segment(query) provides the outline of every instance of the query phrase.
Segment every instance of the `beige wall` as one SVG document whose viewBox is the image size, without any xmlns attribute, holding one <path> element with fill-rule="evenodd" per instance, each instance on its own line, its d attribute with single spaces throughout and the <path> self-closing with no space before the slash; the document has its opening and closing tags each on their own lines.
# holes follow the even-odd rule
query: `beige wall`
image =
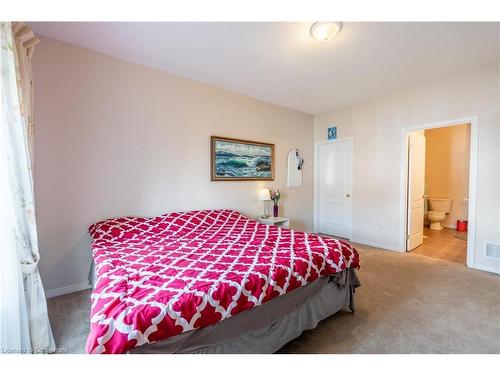
<svg viewBox="0 0 500 375">
<path fill-rule="evenodd" d="M 437 82 L 378 97 L 361 103 L 323 114 L 314 117 L 314 142 L 327 140 L 327 127 L 335 124 L 338 128 L 338 137 L 352 136 L 354 149 L 353 168 L 353 239 L 389 249 L 401 250 L 405 247 L 402 238 L 405 226 L 400 216 L 404 206 L 404 199 L 401 192 L 402 174 L 402 128 L 427 124 L 432 122 L 478 115 L 477 215 L 476 220 L 477 226 L 475 246 L 476 250 L 475 266 L 484 269 L 500 271 L 500 261 L 484 257 L 485 241 L 500 241 L 500 230 L 499 137 L 499 65 L 493 65 L 471 72 L 446 78 Z"/>
<path fill-rule="evenodd" d="M 470 130 L 470 124 L 461 125 L 425 130 L 426 144 L 426 154 L 425 181 L 427 188 L 427 193 L 430 198 L 453 198 L 452 210 L 441 225 L 448 227 L 455 228 L 457 220 L 467 220 L 467 206 L 463 199 L 468 197 L 469 184 Z"/>
<path fill-rule="evenodd" d="M 91 261 L 87 231 L 89 225 L 101 219 L 124 215 L 156 215 L 170 211 L 209 208 L 232 208 L 252 216 L 261 214 L 262 207 L 257 195 L 259 187 L 279 188 L 283 193 L 282 214 L 290 217 L 294 228 L 308 230 L 312 228 L 313 185 L 312 116 L 269 104 L 206 85 L 115 59 L 84 49 L 42 37 L 34 56 L 36 136 L 35 153 L 35 184 L 41 258 L 40 267 L 45 289 L 63 291 L 85 285 Z M 276 179 L 272 182 L 210 182 L 210 138 L 211 134 L 274 143 L 276 147 Z M 302 188 L 286 189 L 286 153 L 297 146 L 305 157 L 304 184 Z"/>
</svg>

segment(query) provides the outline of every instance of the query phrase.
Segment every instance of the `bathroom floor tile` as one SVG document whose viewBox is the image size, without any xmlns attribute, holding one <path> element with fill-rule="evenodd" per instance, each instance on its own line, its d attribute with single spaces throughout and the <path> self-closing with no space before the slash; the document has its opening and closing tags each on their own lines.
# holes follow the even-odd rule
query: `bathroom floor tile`
<svg viewBox="0 0 500 375">
<path fill-rule="evenodd" d="M 467 243 L 468 242 L 456 237 L 458 233 L 456 230 L 447 228 L 440 231 L 431 230 L 428 228 L 424 228 L 424 240 L 423 244 L 413 250 L 413 253 L 435 258 L 446 260 L 452 262 L 466 264 Z"/>
</svg>

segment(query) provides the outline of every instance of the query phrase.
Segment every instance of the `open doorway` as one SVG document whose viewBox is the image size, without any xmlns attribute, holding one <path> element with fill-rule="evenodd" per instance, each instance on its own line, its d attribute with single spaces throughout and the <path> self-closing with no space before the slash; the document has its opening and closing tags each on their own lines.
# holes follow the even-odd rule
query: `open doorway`
<svg viewBox="0 0 500 375">
<path fill-rule="evenodd" d="M 406 250 L 422 255 L 473 266 L 474 233 L 475 189 L 475 156 L 473 121 L 441 123 L 409 129 L 404 132 L 404 138 L 406 155 L 405 194 L 406 198 L 405 227 Z"/>
</svg>

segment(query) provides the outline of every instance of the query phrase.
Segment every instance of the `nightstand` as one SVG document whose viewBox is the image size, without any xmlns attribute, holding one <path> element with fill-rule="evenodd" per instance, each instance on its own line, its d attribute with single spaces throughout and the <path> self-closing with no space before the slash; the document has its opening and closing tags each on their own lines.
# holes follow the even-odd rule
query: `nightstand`
<svg viewBox="0 0 500 375">
<path fill-rule="evenodd" d="M 289 228 L 290 223 L 290 219 L 289 218 L 279 217 L 270 217 L 266 219 L 264 218 L 260 218 L 260 217 L 256 219 L 256 220 L 261 223 L 269 225 L 273 225 L 278 227 L 282 227 Z"/>
</svg>

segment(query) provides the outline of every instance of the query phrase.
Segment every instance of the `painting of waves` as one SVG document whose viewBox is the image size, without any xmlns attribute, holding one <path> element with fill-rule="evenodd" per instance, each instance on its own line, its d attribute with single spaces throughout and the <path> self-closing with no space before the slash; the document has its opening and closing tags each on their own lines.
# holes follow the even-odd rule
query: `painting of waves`
<svg viewBox="0 0 500 375">
<path fill-rule="evenodd" d="M 274 145 L 256 142 L 252 142 L 225 138 L 212 137 L 212 180 L 243 180 L 247 179 L 256 180 L 269 180 L 273 179 L 273 153 Z"/>
</svg>

